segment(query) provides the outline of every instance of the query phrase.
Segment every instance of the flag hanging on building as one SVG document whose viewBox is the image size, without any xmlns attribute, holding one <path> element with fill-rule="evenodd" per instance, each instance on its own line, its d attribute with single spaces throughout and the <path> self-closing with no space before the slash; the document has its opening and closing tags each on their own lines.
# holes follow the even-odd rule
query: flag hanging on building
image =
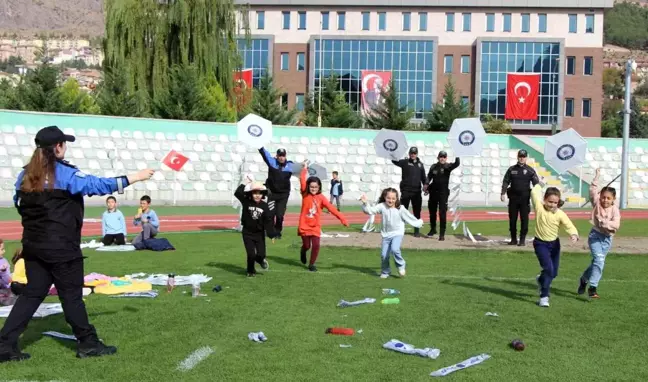
<svg viewBox="0 0 648 382">
<path fill-rule="evenodd" d="M 540 74 L 536 73 L 507 73 L 506 100 L 505 119 L 510 120 L 538 120 L 538 110 L 540 87 Z"/>
<path fill-rule="evenodd" d="M 246 106 L 251 99 L 253 87 L 253 69 L 245 69 L 240 71 L 235 71 L 233 74 L 234 86 L 234 90 L 236 97 L 236 104 L 239 111 Z"/>
<path fill-rule="evenodd" d="M 162 161 L 163 164 L 175 171 L 180 171 L 184 165 L 188 162 L 189 158 L 179 153 L 172 149 L 164 158 Z"/>
<path fill-rule="evenodd" d="M 368 114 L 380 104 L 385 103 L 381 92 L 384 90 L 389 90 L 389 85 L 391 78 L 391 72 L 363 71 L 361 72 L 362 88 L 362 109 L 363 113 Z"/>
</svg>

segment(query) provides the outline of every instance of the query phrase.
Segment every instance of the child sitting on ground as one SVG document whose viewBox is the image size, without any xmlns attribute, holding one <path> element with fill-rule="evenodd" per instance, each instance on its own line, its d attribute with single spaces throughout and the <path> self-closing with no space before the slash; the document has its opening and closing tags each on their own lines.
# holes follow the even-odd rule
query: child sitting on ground
<svg viewBox="0 0 648 382">
<path fill-rule="evenodd" d="M 127 233 L 126 222 L 123 213 L 117 209 L 117 202 L 115 196 L 109 196 L 106 200 L 107 209 L 102 216 L 102 237 L 103 235 L 102 243 L 106 246 L 112 245 L 114 243 L 118 245 L 125 245 L 125 240 Z"/>
<path fill-rule="evenodd" d="M 151 198 L 147 195 L 143 195 L 140 200 L 140 210 L 134 218 L 133 222 L 135 226 L 142 226 L 142 231 L 133 239 L 132 244 L 134 245 L 145 240 L 151 239 L 157 235 L 159 231 L 160 223 L 157 214 L 150 208 Z"/>
<path fill-rule="evenodd" d="M 15 253 L 12 259 L 12 263 L 14 264 L 14 271 L 12 275 L 11 286 L 11 290 L 14 295 L 20 295 L 23 291 L 27 284 L 27 280 L 26 273 L 25 264 L 24 260 L 22 256 L 22 249 L 18 248 L 20 249 L 16 249 Z"/>
</svg>

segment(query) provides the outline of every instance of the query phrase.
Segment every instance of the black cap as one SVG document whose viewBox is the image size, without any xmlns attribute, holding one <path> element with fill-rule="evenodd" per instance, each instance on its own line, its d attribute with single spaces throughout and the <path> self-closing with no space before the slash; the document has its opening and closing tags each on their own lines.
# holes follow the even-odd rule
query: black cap
<svg viewBox="0 0 648 382">
<path fill-rule="evenodd" d="M 284 149 L 279 149 L 276 151 L 276 155 L 279 156 L 286 156 L 286 150 Z"/>
<path fill-rule="evenodd" d="M 409 150 L 409 154 L 418 154 L 418 150 L 417 147 L 411 147 Z"/>
<path fill-rule="evenodd" d="M 36 146 L 40 148 L 49 147 L 61 142 L 75 142 L 75 137 L 71 135 L 67 135 L 62 132 L 57 126 L 48 126 L 38 131 L 35 138 L 35 142 Z"/>
<path fill-rule="evenodd" d="M 438 158 L 443 158 L 441 157 L 447 158 L 447 152 L 444 151 L 440 151 L 438 154 Z"/>
<path fill-rule="evenodd" d="M 527 151 L 523 149 L 518 151 L 518 158 L 522 157 L 526 158 L 528 155 Z"/>
</svg>

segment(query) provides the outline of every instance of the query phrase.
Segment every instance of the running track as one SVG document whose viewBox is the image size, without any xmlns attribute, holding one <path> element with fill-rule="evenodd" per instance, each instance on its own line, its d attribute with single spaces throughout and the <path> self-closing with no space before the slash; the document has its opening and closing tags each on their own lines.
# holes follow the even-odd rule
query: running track
<svg viewBox="0 0 648 382">
<path fill-rule="evenodd" d="M 230 230 L 238 224 L 238 215 L 187 215 L 183 216 L 170 216 L 161 218 L 161 226 L 162 232 L 179 232 L 213 230 Z M 461 221 L 507 221 L 507 213 L 503 211 L 470 210 L 461 212 Z M 21 238 L 22 230 L 20 221 L 0 221 L 0 238 L 7 240 L 17 240 Z M 96 219 L 85 219 L 82 235 L 87 236 L 101 236 L 101 222 Z M 648 219 L 648 210 L 630 210 L 621 212 L 623 219 Z M 361 212 L 343 212 L 350 224 L 364 224 L 368 217 Z M 587 219 L 590 215 L 591 211 L 566 211 L 571 219 Z M 285 219 L 285 226 L 298 226 L 298 213 L 288 213 Z M 340 225 L 339 221 L 333 216 L 325 213 L 322 217 L 322 225 Z M 424 220 L 428 223 L 428 215 L 424 213 Z M 135 229 L 129 227 L 129 233 L 135 233 Z M 376 223 L 380 222 L 379 214 L 376 218 Z M 131 221 L 132 217 L 128 217 L 126 221 Z"/>
</svg>

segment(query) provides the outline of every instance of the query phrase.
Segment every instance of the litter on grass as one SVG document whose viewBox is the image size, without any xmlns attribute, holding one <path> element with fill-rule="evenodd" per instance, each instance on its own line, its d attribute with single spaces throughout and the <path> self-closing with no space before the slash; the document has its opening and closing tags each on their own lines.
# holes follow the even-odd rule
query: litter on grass
<svg viewBox="0 0 648 382">
<path fill-rule="evenodd" d="M 433 377 L 438 377 L 445 376 L 454 372 L 460 370 L 476 365 L 490 358 L 490 356 L 484 353 L 477 356 L 472 357 L 460 363 L 455 364 L 435 371 L 429 375 Z"/>
<path fill-rule="evenodd" d="M 184 371 L 188 371 L 192 369 L 199 363 L 205 359 L 215 351 L 209 346 L 205 346 L 196 350 L 192 353 L 184 360 L 178 365 L 177 370 Z"/>
<path fill-rule="evenodd" d="M 499 315 L 497 313 L 493 312 L 487 312 L 486 311 L 485 316 L 490 316 L 499 317 Z"/>
<path fill-rule="evenodd" d="M 434 359 L 438 358 L 440 354 L 440 350 L 435 348 L 422 348 L 424 349 L 415 348 L 414 346 L 395 339 L 392 340 L 384 344 L 383 348 L 391 350 L 405 354 L 414 355 L 420 355 L 418 356 Z"/>
<path fill-rule="evenodd" d="M 340 302 L 336 305 L 339 307 L 343 307 L 341 308 L 356 306 L 364 304 L 372 304 L 376 302 L 376 299 L 372 298 L 364 298 L 366 299 L 349 302 L 345 300 L 340 300 Z"/>
</svg>

